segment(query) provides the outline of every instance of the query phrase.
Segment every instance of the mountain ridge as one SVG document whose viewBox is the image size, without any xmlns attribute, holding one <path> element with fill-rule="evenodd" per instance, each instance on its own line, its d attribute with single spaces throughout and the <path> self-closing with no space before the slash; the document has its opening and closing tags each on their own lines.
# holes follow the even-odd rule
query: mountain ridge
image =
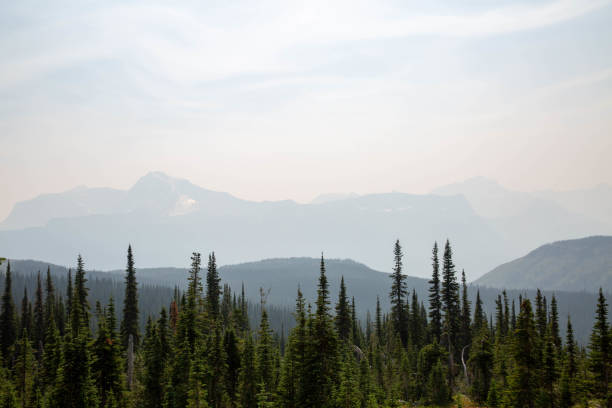
<svg viewBox="0 0 612 408">
<path fill-rule="evenodd" d="M 612 236 L 592 236 L 580 239 L 557 241 L 543 245 L 531 251 L 524 256 L 500 265 L 476 280 L 474 284 L 493 287 L 513 289 L 536 288 L 545 288 L 551 290 L 585 290 L 595 292 L 600 287 L 607 291 L 612 290 Z"/>
</svg>

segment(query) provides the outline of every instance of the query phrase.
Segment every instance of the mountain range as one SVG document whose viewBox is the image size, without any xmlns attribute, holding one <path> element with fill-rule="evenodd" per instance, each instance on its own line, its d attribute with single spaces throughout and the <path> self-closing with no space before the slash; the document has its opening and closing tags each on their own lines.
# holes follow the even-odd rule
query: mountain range
<svg viewBox="0 0 612 408">
<path fill-rule="evenodd" d="M 399 238 L 404 248 L 406 274 L 427 277 L 430 273 L 430 253 L 434 241 L 442 243 L 449 237 L 453 246 L 456 264 L 472 279 L 547 242 L 598 234 L 612 234 L 612 225 L 604 208 L 612 203 L 609 187 L 602 186 L 588 193 L 584 203 L 570 193 L 514 193 L 486 179 L 475 179 L 438 189 L 429 194 L 392 193 L 363 195 L 349 194 L 323 195 L 311 203 L 302 204 L 291 201 L 259 202 L 243 200 L 226 193 L 207 190 L 182 179 L 173 178 L 159 172 L 152 172 L 141 178 L 128 190 L 80 187 L 63 193 L 47 194 L 17 204 L 0 226 L 0 247 L 5 257 L 45 259 L 56 264 L 71 264 L 80 252 L 88 263 L 100 269 L 114 269 L 122 266 L 124 252 L 129 242 L 133 245 L 140 265 L 151 266 L 162 265 L 187 266 L 191 252 L 196 250 L 205 253 L 216 250 L 220 264 L 236 264 L 264 258 L 315 256 L 323 251 L 330 258 L 350 258 L 382 271 L 391 271 L 393 242 Z"/>
</svg>

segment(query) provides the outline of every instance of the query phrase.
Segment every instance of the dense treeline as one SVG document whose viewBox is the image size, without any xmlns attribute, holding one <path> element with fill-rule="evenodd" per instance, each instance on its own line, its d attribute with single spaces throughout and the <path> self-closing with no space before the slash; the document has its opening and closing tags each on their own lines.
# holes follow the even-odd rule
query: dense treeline
<svg viewBox="0 0 612 408">
<path fill-rule="evenodd" d="M 144 313 L 139 306 L 144 292 L 137 282 L 132 251 L 129 247 L 123 301 L 90 304 L 89 285 L 80 255 L 74 273 L 67 276 L 62 297 L 50 273 L 36 276 L 35 291 L 25 293 L 18 308 L 12 294 L 12 274 L 8 265 L 0 307 L 0 407 L 389 407 L 420 403 L 445 406 L 454 399 L 461 405 L 466 397 L 478 404 L 491 407 L 568 407 L 595 401 L 611 406 L 609 381 L 612 368 L 611 330 L 607 317 L 607 302 L 600 290 L 588 349 L 577 346 L 569 317 L 560 316 L 555 296 L 549 300 L 538 291 L 534 299 L 509 297 L 505 291 L 497 295 L 495 312 L 486 315 L 479 292 L 472 305 L 463 273 L 459 274 L 454 264 L 452 249 L 448 240 L 439 254 L 437 245 L 433 247 L 428 307 L 406 283 L 402 262 L 403 252 L 398 240 L 394 248 L 394 265 L 389 294 L 391 309 L 387 314 L 379 307 L 361 323 L 356 314 L 356 304 L 342 278 L 337 302 L 332 306 L 323 256 L 321 260 L 316 301 L 311 305 L 296 287 L 295 324 L 287 338 L 271 329 L 265 290 L 261 289 L 258 326 L 251 325 L 249 313 L 253 311 L 242 290 L 236 293 L 221 284 L 214 252 L 209 255 L 204 268 L 200 253 L 193 253 L 186 291 L 174 290 L 167 305 L 147 315 L 143 330 L 138 323 Z M 560 326 L 567 325 L 566 337 L 561 336 Z"/>
</svg>

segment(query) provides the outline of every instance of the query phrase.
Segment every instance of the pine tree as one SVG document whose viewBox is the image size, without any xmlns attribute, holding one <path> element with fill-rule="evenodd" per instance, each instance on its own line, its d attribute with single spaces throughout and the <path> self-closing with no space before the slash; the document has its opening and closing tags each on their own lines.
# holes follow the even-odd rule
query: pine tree
<svg viewBox="0 0 612 408">
<path fill-rule="evenodd" d="M 241 364 L 240 355 L 240 351 L 238 347 L 237 338 L 233 329 L 226 330 L 224 341 L 224 346 L 226 358 L 227 368 L 226 383 L 225 387 L 231 401 L 236 400 L 236 396 L 238 385 L 238 378 Z"/>
<path fill-rule="evenodd" d="M 521 310 L 517 320 L 517 328 L 513 336 L 514 340 L 512 355 L 514 362 L 513 370 L 509 378 L 508 388 L 506 394 L 509 406 L 518 408 L 523 407 L 533 408 L 535 403 L 536 398 L 539 360 L 537 353 L 538 336 L 536 332 L 531 304 L 529 299 L 524 299 L 521 304 Z"/>
<path fill-rule="evenodd" d="M 559 331 L 559 319 L 557 303 L 555 295 L 553 294 L 551 302 L 550 319 L 549 317 L 550 324 L 550 328 L 552 339 L 557 351 L 561 350 L 561 339 Z"/>
<path fill-rule="evenodd" d="M 68 269 L 67 278 L 66 299 L 66 308 L 67 316 L 69 317 L 71 316 L 74 291 L 73 286 L 72 275 L 71 268 Z"/>
<path fill-rule="evenodd" d="M 452 389 L 455 356 L 459 349 L 457 344 L 460 328 L 459 287 L 456 277 L 455 266 L 452 259 L 452 250 L 448 239 L 445 245 L 443 260 L 443 274 L 441 292 L 441 296 L 443 316 L 443 330 L 444 334 L 443 339 L 449 353 L 449 364 L 451 387 Z"/>
<path fill-rule="evenodd" d="M 61 362 L 57 373 L 57 377 L 56 385 L 52 392 L 48 401 L 49 408 L 70 408 L 93 407 L 98 404 L 96 387 L 91 376 L 91 358 L 89 350 L 87 346 L 87 334 L 83 331 L 78 332 L 77 336 L 73 336 L 74 330 L 68 326 L 63 344 L 63 348 Z M 75 307 L 79 304 L 76 295 L 72 306 Z"/>
<path fill-rule="evenodd" d="M 493 355 L 489 333 L 485 325 L 480 328 L 475 334 L 470 351 L 470 357 L 468 361 L 468 365 L 470 369 L 472 379 L 471 386 L 471 392 L 475 400 L 481 403 L 486 402 L 489 392 L 492 374 L 493 364 Z"/>
<path fill-rule="evenodd" d="M 209 403 L 210 398 L 206 384 L 208 374 L 208 370 L 206 359 L 205 360 L 206 353 L 200 341 L 196 345 L 196 351 L 193 356 L 188 377 L 188 393 L 186 403 L 186 408 L 206 408 L 210 406 Z M 221 406 L 219 405 L 211 405 L 214 407 Z"/>
<path fill-rule="evenodd" d="M 251 335 L 247 335 L 246 341 L 242 355 L 241 367 L 239 377 L 239 403 L 241 408 L 256 408 L 256 397 L 258 390 L 256 379 L 255 356 L 255 352 L 253 342 Z"/>
<path fill-rule="evenodd" d="M 207 338 L 206 349 L 208 369 L 206 374 L 207 382 L 206 384 L 209 404 L 214 407 L 220 407 L 227 397 L 225 388 L 227 367 L 227 359 L 223 345 L 223 338 L 220 326 L 216 325 Z"/>
<path fill-rule="evenodd" d="M 343 341 L 348 341 L 350 335 L 351 329 L 351 318 L 349 310 L 348 297 L 347 299 L 346 289 L 344 281 L 344 277 L 342 275 L 341 279 L 339 296 L 338 301 L 336 308 L 335 324 L 339 339 Z"/>
<path fill-rule="evenodd" d="M 541 377 L 543 390 L 543 395 L 540 399 L 540 404 L 550 407 L 556 406 L 554 387 L 558 374 L 556 364 L 556 350 L 552 338 L 549 334 L 546 338 L 544 349 L 544 358 Z"/>
<path fill-rule="evenodd" d="M 161 408 L 161 403 L 165 400 L 164 389 L 166 385 L 166 371 L 170 350 L 170 346 L 168 342 L 168 327 L 167 314 L 165 308 L 162 308 L 158 321 L 147 331 L 143 343 L 144 365 L 144 381 L 143 379 L 144 390 L 143 394 L 144 404 L 145 408 Z"/>
<path fill-rule="evenodd" d="M 307 373 L 307 357 L 309 342 L 307 335 L 307 319 L 305 307 L 305 302 L 301 291 L 298 286 L 296 302 L 296 310 L 294 315 L 296 322 L 296 326 L 290 331 L 286 355 L 283 363 L 279 391 L 279 404 L 285 407 L 299 407 L 306 406 L 308 397 L 305 393 L 305 385 Z"/>
<path fill-rule="evenodd" d="M 138 285 L 135 274 L 136 273 L 133 254 L 131 246 L 129 244 L 127 252 L 127 263 L 125 281 L 125 293 L 123 309 L 123 315 L 120 327 L 121 339 L 121 343 L 124 349 L 127 348 L 129 336 L 132 335 L 135 349 L 138 349 L 139 339 L 139 332 L 138 321 L 139 317 L 138 302 Z"/>
<path fill-rule="evenodd" d="M 122 398 L 123 386 L 123 382 L 121 366 L 121 347 L 112 328 L 108 324 L 107 318 L 101 310 L 98 314 L 98 320 L 97 335 L 91 347 L 92 355 L 92 363 L 91 367 L 92 377 L 95 383 L 100 404 L 104 408 L 110 401 Z"/>
<path fill-rule="evenodd" d="M 51 319 L 51 315 L 55 314 L 55 305 L 56 301 L 55 296 L 55 290 L 52 279 L 50 271 L 50 267 L 48 266 L 45 283 L 45 301 L 44 305 L 45 311 L 44 322 L 45 320 L 45 332 L 47 328 Z"/>
<path fill-rule="evenodd" d="M 346 350 L 338 368 L 340 381 L 339 385 L 335 391 L 333 396 L 334 402 L 334 406 L 340 408 L 352 408 L 360 405 L 361 397 L 358 378 L 359 373 L 355 364 L 353 356 L 348 351 L 348 347 L 344 346 Z"/>
<path fill-rule="evenodd" d="M 575 339 L 574 341 L 573 329 L 569 315 L 568 316 L 566 334 L 566 347 L 567 363 L 568 373 L 569 377 L 574 378 L 578 370 L 577 365 L 577 353 Z"/>
<path fill-rule="evenodd" d="M 77 269 L 75 275 L 74 288 L 74 292 L 72 296 L 71 313 L 71 322 L 73 333 L 75 338 L 82 329 L 89 337 L 89 304 L 87 299 L 89 290 L 86 285 L 87 280 L 85 276 L 85 271 L 84 262 L 80 254 L 78 255 L 77 262 Z"/>
<path fill-rule="evenodd" d="M 609 390 L 609 380 L 612 362 L 610 334 L 607 318 L 608 313 L 606 300 L 604 296 L 601 287 L 599 293 L 594 326 L 591 335 L 589 347 L 590 351 L 589 356 L 589 364 L 595 380 L 594 393 L 599 398 L 607 398 Z"/>
<path fill-rule="evenodd" d="M 410 311 L 410 336 L 413 346 L 418 347 L 422 346 L 425 339 L 426 324 L 423 324 L 421 317 L 421 312 L 418 300 L 418 296 L 414 288 L 412 292 L 412 297 Z"/>
<path fill-rule="evenodd" d="M 272 391 L 273 381 L 273 355 L 272 334 L 269 325 L 267 312 L 262 301 L 262 308 L 260 325 L 258 335 L 258 341 L 256 349 L 256 362 L 258 383 L 263 384 L 264 390 L 269 393 Z"/>
<path fill-rule="evenodd" d="M 377 295 L 376 308 L 376 318 L 375 322 L 376 328 L 376 336 L 379 344 L 383 344 L 384 343 L 383 334 L 383 326 L 379 295 L 378 297 Z"/>
<path fill-rule="evenodd" d="M 477 289 L 476 302 L 474 311 L 473 326 L 473 332 L 478 333 L 483 326 L 486 326 L 486 317 L 484 314 L 482 302 L 480 295 L 480 291 Z"/>
<path fill-rule="evenodd" d="M 408 334 L 406 324 L 406 298 L 407 294 L 406 281 L 406 277 L 402 272 L 402 259 L 403 255 L 401 246 L 399 240 L 397 240 L 394 247 L 394 264 L 393 273 L 391 274 L 392 284 L 391 290 L 389 294 L 392 306 L 391 311 L 391 316 L 396 333 L 399 335 L 403 345 L 406 344 Z"/>
<path fill-rule="evenodd" d="M 461 312 L 460 333 L 461 341 L 460 346 L 465 346 L 471 344 L 471 307 L 468 295 L 466 279 L 464 270 L 462 272 L 462 283 Z"/>
<path fill-rule="evenodd" d="M 220 279 L 217 270 L 215 254 L 214 252 L 209 256 L 206 280 L 207 291 L 206 293 L 207 309 L 211 317 L 215 319 L 219 317 L 220 305 L 219 303 L 220 299 Z"/>
<path fill-rule="evenodd" d="M 4 289 L 0 313 L 0 344 L 2 357 L 5 362 L 9 362 L 10 350 L 17 337 L 17 327 L 15 307 L 12 296 L 12 280 L 10 262 L 7 263 L 6 273 L 4 283 Z"/>
<path fill-rule="evenodd" d="M 441 363 L 439 359 L 433 367 L 430 373 L 427 387 L 428 393 L 428 399 L 430 403 L 438 405 L 445 405 L 450 399 L 450 391 L 445 378 Z"/>
<path fill-rule="evenodd" d="M 546 334 L 547 324 L 546 301 L 541 292 L 540 289 L 537 289 L 536 296 L 536 312 L 535 316 L 538 333 L 541 341 L 544 341 Z"/>
<path fill-rule="evenodd" d="M 317 294 L 316 309 L 312 323 L 312 335 L 310 343 L 309 360 L 309 375 L 312 377 L 307 381 L 305 393 L 309 396 L 313 405 L 322 407 L 327 406 L 330 402 L 333 388 L 336 382 L 337 338 L 333 326 L 332 319 L 329 313 L 329 292 L 327 278 L 325 272 L 325 265 L 323 255 L 321 259 L 319 280 Z"/>
<path fill-rule="evenodd" d="M 15 382 L 17 394 L 22 407 L 32 407 L 32 401 L 36 399 L 35 390 L 36 363 L 31 344 L 26 333 L 23 333 L 20 340 L 16 344 L 16 358 L 14 370 Z"/>
<path fill-rule="evenodd" d="M 43 293 L 40 272 L 38 272 L 37 279 L 37 286 L 35 294 L 35 300 L 33 314 L 34 314 L 33 329 L 33 345 L 36 350 L 36 355 L 39 360 L 42 356 L 43 344 L 45 331 L 44 324 L 44 318 Z"/>
<path fill-rule="evenodd" d="M 21 307 L 20 330 L 23 336 L 30 338 L 32 334 L 33 330 L 33 317 L 32 313 L 31 304 L 29 301 L 27 291 L 27 286 L 24 286 L 24 294 L 22 298 Z"/>
<path fill-rule="evenodd" d="M 430 287 L 429 290 L 429 307 L 430 309 L 429 314 L 432 339 L 439 343 L 442 330 L 441 315 L 441 310 L 442 306 L 440 294 L 439 260 L 438 259 L 438 249 L 437 242 L 435 242 L 432 253 L 432 278 L 429 282 Z"/>
<path fill-rule="evenodd" d="M 61 341 L 58 329 L 55 324 L 53 309 L 52 308 L 47 321 L 45 336 L 45 343 L 44 352 L 42 358 L 42 379 L 43 387 L 50 387 L 55 383 L 57 371 L 61 361 Z"/>
</svg>

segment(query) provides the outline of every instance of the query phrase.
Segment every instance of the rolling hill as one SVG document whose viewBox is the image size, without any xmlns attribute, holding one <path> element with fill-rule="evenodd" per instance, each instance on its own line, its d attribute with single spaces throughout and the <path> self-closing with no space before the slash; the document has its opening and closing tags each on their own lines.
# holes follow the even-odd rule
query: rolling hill
<svg viewBox="0 0 612 408">
<path fill-rule="evenodd" d="M 541 288 L 551 290 L 588 291 L 596 291 L 600 287 L 607 291 L 612 290 L 612 236 L 594 236 L 580 239 L 560 241 L 544 245 L 532 251 L 525 256 L 499 266 L 473 282 L 478 285 L 502 288 Z"/>
<path fill-rule="evenodd" d="M 223 283 L 228 283 L 234 291 L 240 291 L 244 282 L 246 295 L 255 306 L 259 303 L 259 287 L 269 292 L 267 304 L 281 314 L 285 329 L 292 327 L 293 322 L 290 314 L 294 307 L 298 284 L 308 302 L 315 302 L 320 259 L 315 258 L 288 258 L 283 259 L 270 259 L 220 267 L 219 273 Z M 391 281 L 388 275 L 351 260 L 326 259 L 326 268 L 332 305 L 336 302 L 341 275 L 345 277 L 348 295 L 355 298 L 358 316 L 364 323 L 367 310 L 373 315 L 378 295 L 384 312 L 388 311 L 390 306 L 388 297 Z M 159 268 L 137 268 L 137 279 L 145 295 L 139 299 L 143 309 L 156 311 L 171 300 L 173 286 L 185 289 L 188 272 L 185 268 Z M 560 317 L 571 314 L 577 339 L 585 345 L 593 322 L 596 294 L 592 292 L 573 292 L 556 290 L 554 294 L 558 301 Z M 13 294 L 18 304 L 23 294 L 23 285 L 29 285 L 29 293 L 33 293 L 36 280 L 33 275 L 39 271 L 44 272 L 49 267 L 56 279 L 57 291 L 64 292 L 68 268 L 39 261 L 25 260 L 11 260 L 12 271 L 25 278 L 15 280 L 22 283 L 13 287 Z M 91 288 L 91 304 L 98 300 L 104 304 L 112 294 L 120 304 L 123 298 L 123 281 L 125 272 L 121 270 L 107 271 L 87 271 L 87 277 Z M 500 289 L 474 285 L 469 285 L 468 294 L 473 306 L 477 291 L 479 291 L 486 313 L 491 315 L 495 310 L 495 300 L 500 293 Z M 415 290 L 420 300 L 428 307 L 428 280 L 407 276 L 407 286 L 409 291 Z M 515 289 L 507 291 L 508 297 L 518 302 L 519 296 L 535 298 L 535 289 Z M 546 289 L 543 294 L 550 300 L 554 292 Z M 3 273 L 0 273 L 0 290 L 3 286 Z M 140 320 L 143 324 L 147 316 L 142 315 Z M 147 294 L 155 294 L 156 298 L 149 298 Z M 5 269 L 5 264 L 0 267 L 1 272 Z M 562 324 L 562 333 L 566 325 Z M 275 323 L 280 327 L 280 320 Z"/>
</svg>

